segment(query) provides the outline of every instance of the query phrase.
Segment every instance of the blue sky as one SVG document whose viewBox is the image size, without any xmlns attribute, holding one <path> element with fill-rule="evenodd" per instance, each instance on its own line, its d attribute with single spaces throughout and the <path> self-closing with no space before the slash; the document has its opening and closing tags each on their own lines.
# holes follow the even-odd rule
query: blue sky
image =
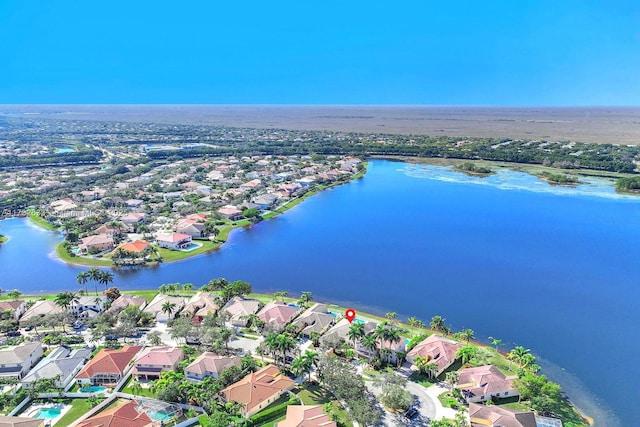
<svg viewBox="0 0 640 427">
<path fill-rule="evenodd" d="M 1 0 L 0 5 L 0 103 L 201 103 L 224 104 L 387 104 L 470 105 L 640 105 L 640 1 L 544 1 L 319 1 L 209 1 L 79 0 L 75 1 Z"/>
</svg>

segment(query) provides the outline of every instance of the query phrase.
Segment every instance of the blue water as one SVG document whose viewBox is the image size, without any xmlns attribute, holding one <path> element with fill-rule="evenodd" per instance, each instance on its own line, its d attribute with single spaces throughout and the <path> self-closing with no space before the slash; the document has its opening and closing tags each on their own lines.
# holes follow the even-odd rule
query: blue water
<svg viewBox="0 0 640 427">
<path fill-rule="evenodd" d="M 88 386 L 80 389 L 79 391 L 85 393 L 102 393 L 106 391 L 106 387 L 102 386 Z"/>
<path fill-rule="evenodd" d="M 35 418 L 48 419 L 53 419 L 57 417 L 61 414 L 61 409 L 57 408 L 43 408 L 38 411 L 38 412 Z"/>
<path fill-rule="evenodd" d="M 540 358 L 545 372 L 562 383 L 572 399 L 603 426 L 634 425 L 640 341 L 638 304 L 640 285 L 640 199 L 617 196 L 608 183 L 600 180 L 575 188 L 553 187 L 523 173 L 505 172 L 486 178 L 474 178 L 440 167 L 430 167 L 374 160 L 365 178 L 316 195 L 285 214 L 234 234 L 219 252 L 153 268 L 117 271 L 114 284 L 124 289 L 154 288 L 163 283 L 184 282 L 199 286 L 216 277 L 248 280 L 256 291 L 288 290 L 292 295 L 311 290 L 316 301 L 329 301 L 382 315 L 395 310 L 402 319 L 413 315 L 427 323 L 434 314 L 442 315 L 455 330 L 473 328 L 478 339 L 500 338 L 505 349 L 516 344 L 530 348 Z M 83 269 L 63 264 L 50 255 L 60 237 L 32 226 L 22 218 L 0 222 L 0 232 L 13 238 L 0 249 L 3 289 L 34 293 L 79 289 L 74 276 Z"/>
<path fill-rule="evenodd" d="M 146 412 L 148 413 L 147 414 L 152 420 L 165 422 L 169 421 L 173 418 L 172 414 L 164 410 L 150 410 Z"/>
<path fill-rule="evenodd" d="M 72 148 L 57 148 L 55 152 L 59 154 L 60 153 L 69 153 L 74 152 L 74 149 Z"/>
</svg>

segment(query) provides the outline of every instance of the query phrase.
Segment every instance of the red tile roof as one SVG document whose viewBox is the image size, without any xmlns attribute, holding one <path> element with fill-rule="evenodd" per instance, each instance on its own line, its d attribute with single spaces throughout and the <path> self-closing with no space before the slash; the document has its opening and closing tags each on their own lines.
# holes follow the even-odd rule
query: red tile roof
<svg viewBox="0 0 640 427">
<path fill-rule="evenodd" d="M 129 363 L 140 350 L 143 347 L 137 346 L 124 346 L 123 348 L 118 350 L 104 349 L 100 350 L 92 360 L 88 362 L 82 370 L 78 374 L 75 378 L 86 379 L 91 379 L 95 374 L 102 373 L 107 373 L 122 374 Z"/>
<path fill-rule="evenodd" d="M 133 400 L 105 411 L 85 420 L 77 425 L 77 427 L 140 427 L 161 426 L 161 421 L 154 421 L 144 412 L 138 412 L 137 407 L 137 402 Z"/>
</svg>

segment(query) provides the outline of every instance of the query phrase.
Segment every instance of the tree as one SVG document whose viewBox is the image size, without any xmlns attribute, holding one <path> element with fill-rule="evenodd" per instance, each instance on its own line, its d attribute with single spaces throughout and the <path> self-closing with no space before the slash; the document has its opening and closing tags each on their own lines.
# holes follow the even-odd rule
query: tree
<svg viewBox="0 0 640 427">
<path fill-rule="evenodd" d="M 449 384 L 452 390 L 455 385 L 459 379 L 459 375 L 457 371 L 450 371 L 445 374 L 445 382 Z"/>
<path fill-rule="evenodd" d="M 376 381 L 377 384 L 381 389 L 380 399 L 384 406 L 393 410 L 403 412 L 409 409 L 409 407 L 413 401 L 413 395 L 405 389 L 407 380 L 406 379 L 392 373 L 383 373 Z"/>
<path fill-rule="evenodd" d="M 72 292 L 62 292 L 55 295 L 54 302 L 67 312 L 72 303 L 74 301 L 77 299 L 77 295 Z"/>
<path fill-rule="evenodd" d="M 432 317 L 430 324 L 431 329 L 444 334 L 448 334 L 450 330 L 449 329 L 446 325 L 445 323 L 446 319 L 438 315 Z"/>
<path fill-rule="evenodd" d="M 299 377 L 311 370 L 312 362 L 308 358 L 302 355 L 294 359 L 291 366 L 292 370 L 297 377 Z"/>
<path fill-rule="evenodd" d="M 172 301 L 165 301 L 162 306 L 161 311 L 166 314 L 167 314 L 168 317 L 171 317 L 171 314 L 175 312 L 174 311 L 176 306 L 176 304 L 171 302 Z"/>
<path fill-rule="evenodd" d="M 365 332 L 364 323 L 358 322 L 352 322 L 347 333 L 348 338 L 352 340 L 354 349 L 356 346 L 356 342 L 361 339 L 365 336 Z"/>
<path fill-rule="evenodd" d="M 21 292 L 17 290 L 13 290 L 7 294 L 13 301 L 17 300 L 22 294 Z"/>
<path fill-rule="evenodd" d="M 377 340 L 376 336 L 372 333 L 368 334 L 361 338 L 361 343 L 362 345 L 369 353 L 368 363 L 371 364 L 371 360 L 377 349 Z"/>
<path fill-rule="evenodd" d="M 119 288 L 115 287 L 110 287 L 105 291 L 105 295 L 109 300 L 110 301 L 114 301 L 121 296 L 121 294 Z"/>
<path fill-rule="evenodd" d="M 413 316 L 412 316 L 407 319 L 407 323 L 411 326 L 413 327 L 424 328 L 425 326 L 424 322 L 423 322 L 415 317 Z"/>
<path fill-rule="evenodd" d="M 502 342 L 502 340 L 493 337 L 489 337 L 489 340 L 490 338 L 492 344 L 495 348 L 496 352 L 498 352 L 498 348 L 499 346 Z"/>
<path fill-rule="evenodd" d="M 463 339 L 465 339 L 468 344 L 470 340 L 474 338 L 474 331 L 471 329 L 464 329 L 466 330 L 462 331 L 462 335 Z"/>
<path fill-rule="evenodd" d="M 147 338 L 149 341 L 151 345 L 157 346 L 162 345 L 161 335 L 159 331 L 152 331 L 147 334 Z"/>
<path fill-rule="evenodd" d="M 288 292 L 284 291 L 273 292 L 272 297 L 277 301 L 284 301 L 284 297 L 285 299 L 288 295 Z"/>
<path fill-rule="evenodd" d="M 84 285 L 85 287 L 85 293 L 89 293 L 86 286 L 89 279 L 89 273 L 85 271 L 81 271 L 83 272 L 79 272 L 76 276 L 76 280 L 79 285 Z"/>
<path fill-rule="evenodd" d="M 307 291 L 306 291 L 301 294 L 301 295 L 298 301 L 298 305 L 304 308 L 308 308 L 312 299 L 312 293 Z"/>
<path fill-rule="evenodd" d="M 457 357 L 461 357 L 463 365 L 464 364 L 465 364 L 471 360 L 476 354 L 478 350 L 479 349 L 475 346 L 471 345 L 467 345 L 465 346 L 460 348 L 456 351 L 456 355 Z"/>
<path fill-rule="evenodd" d="M 530 350 L 526 349 L 522 346 L 517 346 L 509 352 L 507 356 L 510 361 L 515 360 L 518 364 L 522 366 L 522 361 L 525 356 L 525 355 L 530 354 Z"/>
<path fill-rule="evenodd" d="M 398 316 L 396 312 L 388 312 L 385 314 L 385 318 L 393 322 L 397 321 L 397 318 Z"/>
</svg>

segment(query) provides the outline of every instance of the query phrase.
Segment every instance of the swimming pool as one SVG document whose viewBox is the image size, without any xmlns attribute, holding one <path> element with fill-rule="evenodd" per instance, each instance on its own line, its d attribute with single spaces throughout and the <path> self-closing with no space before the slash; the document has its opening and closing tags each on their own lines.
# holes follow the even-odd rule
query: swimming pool
<svg viewBox="0 0 640 427">
<path fill-rule="evenodd" d="M 48 419 L 53 419 L 57 417 L 61 414 L 61 408 L 45 407 L 44 408 L 40 408 L 36 414 L 35 413 L 35 418 Z"/>
<path fill-rule="evenodd" d="M 81 388 L 80 388 L 79 392 L 88 393 L 102 393 L 106 391 L 106 387 L 102 386 L 89 386 Z"/>
<path fill-rule="evenodd" d="M 161 410 L 150 410 L 146 412 L 148 413 L 147 414 L 152 420 L 166 422 L 170 421 L 173 417 L 173 414 L 168 412 L 169 411 Z"/>
<path fill-rule="evenodd" d="M 184 246 L 179 250 L 183 251 L 188 252 L 196 249 L 201 247 L 202 245 L 197 243 L 193 243 L 193 242 L 186 245 Z"/>
</svg>

